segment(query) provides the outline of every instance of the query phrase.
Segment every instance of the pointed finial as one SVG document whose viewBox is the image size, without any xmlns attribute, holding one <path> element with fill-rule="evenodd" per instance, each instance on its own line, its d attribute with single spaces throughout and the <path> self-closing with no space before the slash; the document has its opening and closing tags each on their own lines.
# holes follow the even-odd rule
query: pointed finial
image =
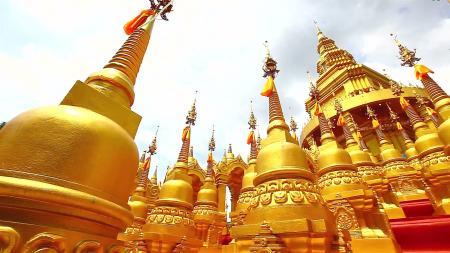
<svg viewBox="0 0 450 253">
<path fill-rule="evenodd" d="M 229 144 L 228 151 L 228 153 L 233 153 L 232 148 L 232 144 Z"/>
<path fill-rule="evenodd" d="M 193 104 L 192 104 L 191 108 L 188 112 L 188 115 L 186 117 L 186 124 L 191 125 L 195 125 L 196 117 L 197 117 L 196 106 L 196 96 L 198 91 L 196 91 L 195 94 L 196 94 L 194 100 Z"/>
<path fill-rule="evenodd" d="M 268 40 L 264 41 L 263 46 L 265 47 L 266 51 L 266 59 L 270 58 L 271 57 L 270 52 L 269 46 L 268 45 L 268 41 L 266 41 Z"/>
<path fill-rule="evenodd" d="M 290 126 L 291 132 L 292 130 L 295 134 L 296 130 L 298 130 L 298 126 L 296 122 L 297 121 L 295 121 L 293 116 L 291 116 L 290 122 Z"/>
<path fill-rule="evenodd" d="M 420 107 L 424 106 L 425 104 L 426 106 L 426 102 L 424 97 L 420 95 L 414 90 L 413 92 L 417 101 L 417 103 L 419 106 Z"/>
<path fill-rule="evenodd" d="M 342 103 L 341 104 L 341 99 L 339 99 L 335 98 L 334 101 L 334 106 L 337 113 L 338 114 L 342 114 L 343 110 Z"/>
<path fill-rule="evenodd" d="M 271 57 L 267 41 L 262 45 L 264 45 L 266 49 L 266 58 L 264 64 L 262 68 L 264 72 L 263 78 L 264 77 L 271 76 L 274 80 L 276 75 L 279 71 L 277 68 L 277 61 L 276 61 Z"/>
<path fill-rule="evenodd" d="M 390 76 L 386 73 L 384 73 L 384 76 L 389 80 L 388 82 L 392 91 L 392 93 L 396 96 L 401 96 L 402 93 L 404 93 L 402 85 L 399 83 L 390 78 Z M 385 69 L 383 69 L 383 72 L 385 72 Z"/>
<path fill-rule="evenodd" d="M 317 21 L 315 20 L 313 20 L 313 22 L 316 28 L 317 32 L 317 34 L 321 34 L 322 32 L 319 26 Z"/>
<path fill-rule="evenodd" d="M 251 111 L 248 123 L 249 127 L 249 129 L 255 130 L 256 128 L 257 121 L 255 115 L 254 115 L 252 106 L 251 107 Z M 251 103 L 252 104 L 252 100 Z"/>
<path fill-rule="evenodd" d="M 392 109 L 389 105 L 390 104 L 386 104 L 389 111 L 389 113 L 391 120 L 395 122 L 398 121 L 399 117 L 397 115 Z"/>
<path fill-rule="evenodd" d="M 212 152 L 213 151 L 214 151 L 216 146 L 215 145 L 215 140 L 214 135 L 215 129 L 214 131 L 214 126 L 213 124 L 212 134 L 211 138 L 209 142 L 208 150 Z"/>
<path fill-rule="evenodd" d="M 257 137 L 256 141 L 258 152 L 261 148 L 261 143 L 262 139 L 260 135 L 259 129 L 258 127 L 257 133 Z"/>
<path fill-rule="evenodd" d="M 156 154 L 157 146 L 157 136 L 159 129 L 159 124 L 155 133 L 155 134 L 154 138 L 150 146 L 149 147 L 148 152 L 151 156 L 152 155 Z"/>
<path fill-rule="evenodd" d="M 399 49 L 399 57 L 398 57 L 401 61 L 401 66 L 406 66 L 413 67 L 420 59 L 415 56 L 416 54 L 416 49 L 412 50 L 410 50 L 401 44 L 397 38 L 397 36 L 391 33 L 390 36 L 394 38 L 394 40 L 397 45 Z"/>
<path fill-rule="evenodd" d="M 157 15 L 152 16 L 152 19 L 149 21 L 153 21 L 159 14 L 163 20 L 168 21 L 166 14 L 172 11 L 173 5 L 174 0 L 169 1 L 165 0 L 157 0 L 157 5 L 154 0 L 150 0 L 151 8 L 152 10 L 156 11 Z"/>
<path fill-rule="evenodd" d="M 191 144 L 189 152 L 189 157 L 193 157 L 193 151 L 194 153 L 193 148 L 193 147 Z"/>
<path fill-rule="evenodd" d="M 152 178 L 153 179 L 157 180 L 157 173 L 158 167 L 156 164 L 155 168 Z"/>
<path fill-rule="evenodd" d="M 317 101 L 319 95 L 319 91 L 318 91 L 317 87 L 312 80 L 312 78 L 310 72 L 311 71 L 307 71 L 307 77 L 308 77 L 310 93 L 309 94 L 311 98 Z"/>
<path fill-rule="evenodd" d="M 139 161 L 142 163 L 146 162 L 145 161 L 146 155 L 146 151 L 144 151 L 141 156 Z"/>
<path fill-rule="evenodd" d="M 373 119 L 377 119 L 377 117 L 375 113 L 372 108 L 368 105 L 366 106 L 367 114 L 369 117 L 369 118 Z"/>
<path fill-rule="evenodd" d="M 170 166 L 169 164 L 166 168 L 165 176 L 164 181 L 165 183 L 167 181 L 168 173 L 169 175 Z"/>
</svg>

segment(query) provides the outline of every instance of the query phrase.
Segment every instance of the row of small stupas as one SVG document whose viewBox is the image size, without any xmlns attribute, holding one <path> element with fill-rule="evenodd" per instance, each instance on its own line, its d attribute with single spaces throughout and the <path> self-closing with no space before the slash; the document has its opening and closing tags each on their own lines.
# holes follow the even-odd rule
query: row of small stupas
<svg viewBox="0 0 450 253">
<path fill-rule="evenodd" d="M 0 250 L 7 252 L 221 252 L 401 252 L 390 228 L 390 218 L 405 217 L 401 202 L 428 199 L 432 202 L 436 214 L 449 214 L 448 188 L 450 172 L 448 158 L 450 151 L 450 98 L 429 75 L 430 70 L 417 62 L 416 54 L 399 44 L 403 64 L 414 68 L 425 89 L 408 89 L 363 65 L 357 63 L 349 53 L 339 48 L 319 30 L 318 51 L 320 55 L 318 66 L 319 79 L 311 87 L 311 99 L 306 102 L 312 117 L 299 140 L 295 134 L 296 124 L 292 121 L 290 129 L 285 120 L 275 81 L 278 72 L 277 63 L 268 52 L 264 66 L 264 76 L 267 80 L 261 95 L 268 97 L 269 119 L 266 137 L 259 142 L 255 136 L 256 119 L 252 113 L 249 121 L 250 133 L 246 142 L 250 145 L 250 155 L 247 163 L 229 150 L 222 161 L 216 163 L 212 155 L 215 148 L 214 134 L 210 141 L 206 172 L 200 168 L 189 151 L 192 132 L 197 117 L 195 101 L 187 116 L 177 161 L 160 186 L 155 176 L 148 180 L 151 158 L 157 150 L 155 139 L 140 160 L 134 139 L 141 117 L 130 109 L 135 99 L 134 84 L 149 41 L 155 18 L 160 15 L 165 19 L 172 6 L 169 0 L 160 0 L 123 27 L 130 36 L 109 63 L 101 70 L 90 75 L 85 82 L 77 81 L 60 105 L 33 109 L 18 115 L 0 128 Z M 226 228 L 225 188 L 230 187 L 232 199 L 231 213 L 232 227 Z M 331 99 L 344 94 L 349 97 L 336 103 Z M 370 126 L 363 115 L 367 110 Z M 394 128 L 384 125 L 390 120 Z M 414 91 L 424 97 L 415 97 Z"/>
</svg>

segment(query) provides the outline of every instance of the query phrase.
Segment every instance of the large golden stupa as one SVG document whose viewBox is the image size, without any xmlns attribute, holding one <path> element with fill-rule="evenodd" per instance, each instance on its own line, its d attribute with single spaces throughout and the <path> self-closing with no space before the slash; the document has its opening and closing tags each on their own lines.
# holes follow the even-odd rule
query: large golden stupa
<svg viewBox="0 0 450 253">
<path fill-rule="evenodd" d="M 278 73 L 277 63 L 268 50 L 263 68 L 266 82 L 261 95 L 267 97 L 269 120 L 265 140 L 256 135 L 256 117 L 250 111 L 248 143 L 250 155 L 247 161 L 232 152 L 231 144 L 221 161 L 214 160 L 215 140 L 213 131 L 208 147 L 207 169 L 203 169 L 194 157 L 190 141 L 195 135 L 196 107 L 195 100 L 188 113 L 177 161 L 168 171 L 162 184 L 158 184 L 156 173 L 149 179 L 151 158 L 157 151 L 156 137 L 140 159 L 134 139 L 141 117 L 130 109 L 134 101 L 134 84 L 149 42 L 155 18 L 160 15 L 164 20 L 172 8 L 172 1 L 159 0 L 124 27 L 130 36 L 103 69 L 90 75 L 84 82 L 78 80 L 59 105 L 33 109 L 19 115 L 0 127 L 0 252 L 150 252 L 155 253 L 178 252 L 296 252 L 300 253 L 337 252 L 450 252 L 450 245 L 442 235 L 448 236 L 450 215 L 450 98 L 430 76 L 431 70 L 419 63 L 414 51 L 408 49 L 395 38 L 400 54 L 401 65 L 414 68 L 417 77 L 423 84 L 423 88 L 406 86 L 356 61 L 350 53 L 340 48 L 317 27 L 318 79 L 310 82 L 310 98 L 305 102 L 310 118 L 298 138 L 295 120 L 286 121 L 278 94 L 283 92 L 283 86 L 274 84 Z M 227 212 L 226 188 L 231 192 L 231 212 Z"/>
</svg>

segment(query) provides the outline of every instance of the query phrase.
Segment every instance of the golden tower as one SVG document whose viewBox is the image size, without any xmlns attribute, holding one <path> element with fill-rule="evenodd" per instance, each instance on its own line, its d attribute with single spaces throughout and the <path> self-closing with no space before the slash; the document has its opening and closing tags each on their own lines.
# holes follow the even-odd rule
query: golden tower
<svg viewBox="0 0 450 253">
<path fill-rule="evenodd" d="M 350 53 L 336 46 L 335 42 L 327 36 L 318 28 L 317 33 L 318 40 L 317 51 L 319 54 L 319 59 L 317 63 L 317 71 L 319 76 L 316 82 L 316 86 L 321 96 L 319 98 L 322 109 L 327 119 L 331 121 L 336 121 L 338 116 L 334 108 L 334 98 L 338 98 L 342 100 L 343 116 L 348 123 L 350 129 L 357 129 L 353 126 L 357 124 L 361 130 L 359 137 L 354 130 L 353 137 L 359 143 L 361 137 L 367 145 L 369 151 L 373 156 L 375 162 L 380 160 L 380 149 L 378 143 L 376 133 L 365 130 L 372 127 L 365 116 L 365 105 L 369 104 L 377 110 L 382 112 L 379 116 L 379 120 L 382 124 L 390 122 L 389 114 L 386 107 L 377 105 L 392 101 L 397 101 L 396 96 L 391 93 L 389 78 L 362 64 L 357 63 Z M 305 148 L 311 148 L 314 143 L 318 143 L 320 139 L 319 123 L 317 118 L 312 117 L 303 128 L 300 139 L 301 145 Z M 406 148 L 401 137 L 397 132 L 396 128 L 390 127 L 384 131 L 393 144 L 396 149 L 404 152 Z M 403 96 L 407 98 L 415 98 L 417 96 L 428 97 L 423 89 L 412 87 L 404 87 L 404 91 Z M 346 142 L 341 128 L 331 129 L 337 138 L 336 141 L 343 147 Z M 315 103 L 311 98 L 306 100 L 306 109 L 310 116 L 313 114 Z M 402 123 L 408 120 L 403 113 L 398 120 Z M 406 132 L 411 133 L 412 129 L 408 128 Z M 397 105 L 392 109 L 398 109 Z"/>
<path fill-rule="evenodd" d="M 248 252 L 252 246 L 269 230 L 271 237 L 275 236 L 274 244 L 260 244 L 261 250 L 272 250 L 276 248 L 281 252 L 328 252 L 335 233 L 335 226 L 331 214 L 326 208 L 314 182 L 316 178 L 307 166 L 305 154 L 296 141 L 289 132 L 289 128 L 285 122 L 276 87 L 273 81 L 277 72 L 276 62 L 268 52 L 264 67 L 267 82 L 261 94 L 269 97 L 269 125 L 267 131 L 267 138 L 261 141 L 261 149 L 258 154 L 255 167 L 256 175 L 253 181 L 255 192 L 243 225 L 236 225 L 231 228 L 231 234 L 235 241 L 233 244 L 227 246 L 227 250 L 233 247 L 236 252 Z M 265 224 L 261 229 L 260 224 Z"/>
<path fill-rule="evenodd" d="M 193 209 L 193 191 L 191 178 L 187 173 L 187 169 L 189 152 L 191 133 L 191 126 L 195 125 L 195 121 L 197 116 L 195 102 L 195 100 L 186 118 L 186 126 L 183 131 L 182 136 L 182 146 L 176 163 L 172 171 L 167 177 L 160 190 L 159 198 L 156 202 L 155 208 L 151 211 L 143 228 L 143 238 L 147 244 L 148 251 L 154 253 L 159 253 L 171 252 L 177 248 L 186 248 L 195 251 L 202 246 L 202 242 L 196 237 L 196 231 L 192 213 Z"/>
<path fill-rule="evenodd" d="M 149 183 L 148 177 L 151 163 L 151 157 L 156 153 L 157 145 L 155 136 L 147 151 L 142 154 L 140 162 L 137 175 L 136 174 L 137 182 L 135 189 L 130 197 L 128 204 L 134 217 L 133 222 L 124 232 L 118 235 L 118 240 L 124 241 L 127 250 L 137 248 L 139 252 L 147 252 L 145 243 L 142 237 L 142 228 L 145 223 L 148 213 L 155 206 L 150 204 L 149 196 L 147 195 Z M 146 153 L 148 153 L 148 157 L 146 159 Z M 156 132 L 157 135 L 158 130 Z"/>
<path fill-rule="evenodd" d="M 195 204 L 193 212 L 194 217 L 193 217 L 197 231 L 198 238 L 203 241 L 203 246 L 200 250 L 200 252 L 221 252 L 220 241 L 223 229 L 226 225 L 226 216 L 222 213 L 218 212 L 218 193 L 214 178 L 213 171 L 214 163 L 213 152 L 215 148 L 214 129 L 209 143 L 207 165 L 207 173 L 203 185 L 199 191 L 196 203 Z"/>
<path fill-rule="evenodd" d="M 130 110 L 134 100 L 133 87 L 150 38 L 154 16 L 148 21 L 134 31 L 107 65 L 100 71 L 90 75 L 85 82 L 77 81 L 60 105 L 43 107 L 24 112 L 7 123 L 0 131 L 0 177 L 2 194 L 0 205 L 2 220 L 2 235 L 9 237 L 8 248 L 18 249 L 22 252 L 61 252 L 72 251 L 77 252 L 96 251 L 118 252 L 122 248 L 121 243 L 116 240 L 117 234 L 133 221 L 133 216 L 127 205 L 128 196 L 132 190 L 136 169 L 138 165 L 138 151 L 133 139 L 140 121 L 140 116 Z M 116 182 L 121 182 L 118 188 Z"/>
<path fill-rule="evenodd" d="M 244 173 L 242 180 L 242 185 L 237 202 L 237 205 L 235 211 L 231 213 L 231 217 L 233 225 L 240 225 L 244 224 L 245 217 L 247 214 L 253 197 L 255 192 L 254 188 L 253 181 L 256 175 L 255 169 L 258 150 L 254 130 L 255 132 L 257 121 L 252 109 L 251 111 L 249 121 L 248 121 L 250 132 L 247 138 L 247 143 L 250 144 L 250 154 L 248 160 L 248 166 Z"/>
</svg>

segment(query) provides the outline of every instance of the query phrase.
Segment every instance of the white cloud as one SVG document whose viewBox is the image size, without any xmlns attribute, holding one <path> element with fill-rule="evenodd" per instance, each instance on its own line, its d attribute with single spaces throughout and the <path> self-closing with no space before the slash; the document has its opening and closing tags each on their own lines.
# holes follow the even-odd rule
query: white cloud
<svg viewBox="0 0 450 253">
<path fill-rule="evenodd" d="M 192 143 L 199 162 L 205 164 L 208 143 L 213 123 L 216 129 L 216 160 L 220 160 L 224 148 L 232 143 L 235 154 L 242 153 L 245 160 L 249 148 L 245 143 L 249 110 L 251 99 L 263 137 L 267 123 L 267 100 L 258 94 L 264 82 L 261 67 L 265 52 L 261 42 L 269 40 L 272 53 L 279 63 L 281 71 L 277 81 L 286 118 L 295 116 L 301 126 L 305 116 L 303 103 L 306 97 L 306 70 L 314 71 L 317 58 L 315 32 L 312 19 L 318 20 L 324 32 L 336 41 L 337 45 L 351 52 L 357 60 L 376 70 L 386 69 L 392 77 L 405 82 L 413 79 L 412 70 L 398 65 L 397 50 L 388 35 L 393 32 L 406 44 L 417 49 L 424 62 L 435 70 L 435 78 L 450 91 L 450 66 L 448 61 L 450 53 L 450 18 L 447 4 L 430 1 L 357 1 L 299 1 L 291 0 L 278 3 L 266 0 L 254 1 L 229 0 L 225 1 L 177 0 L 168 22 L 158 21 L 153 32 L 149 47 L 136 83 L 136 100 L 133 110 L 144 116 L 136 140 L 141 151 L 150 143 L 157 125 L 160 125 L 158 154 L 152 162 L 159 165 L 161 178 L 166 166 L 175 162 L 181 143 L 180 136 L 186 114 L 192 103 L 195 90 L 199 91 L 197 98 L 198 120 L 192 135 Z M 83 80 L 91 73 L 101 68 L 121 45 L 126 38 L 122 31 L 122 24 L 147 6 L 147 1 L 89 0 L 49 0 L 35 1 L 15 0 L 6 3 L 15 15 L 0 17 L 2 23 L 13 27 L 16 32 L 0 43 L 6 46 L 0 48 L 0 69 L 4 90 L 0 97 L 3 104 L 0 111 L 3 120 L 8 120 L 17 114 L 30 108 L 59 102 L 77 79 Z M 18 36 L 26 36 L 25 42 Z M 13 47 L 21 50 L 7 50 Z"/>
</svg>

